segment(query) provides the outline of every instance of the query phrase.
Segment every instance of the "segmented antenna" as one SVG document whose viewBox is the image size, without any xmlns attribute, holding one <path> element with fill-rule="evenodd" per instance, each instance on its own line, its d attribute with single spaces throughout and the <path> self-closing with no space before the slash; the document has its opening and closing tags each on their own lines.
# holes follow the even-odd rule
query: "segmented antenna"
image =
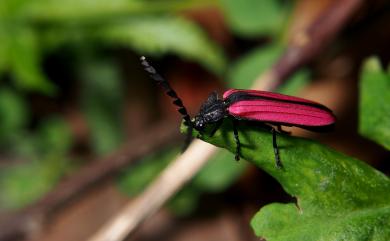
<svg viewBox="0 0 390 241">
<path fill-rule="evenodd" d="M 140 59 L 141 63 L 144 68 L 145 71 L 149 73 L 149 76 L 159 84 L 164 89 L 165 93 L 173 99 L 172 103 L 178 107 L 178 111 L 182 116 L 184 120 L 185 126 L 186 124 L 189 128 L 188 129 L 187 136 L 184 149 L 187 147 L 192 139 L 192 131 L 193 125 L 190 117 L 180 98 L 179 98 L 177 94 L 170 85 L 168 81 L 165 79 L 158 73 L 157 72 L 153 66 L 152 67 L 143 55 Z"/>
<path fill-rule="evenodd" d="M 186 109 L 183 104 L 181 99 L 179 98 L 177 94 L 172 88 L 167 80 L 166 80 L 159 74 L 157 72 L 153 66 L 152 67 L 143 55 L 140 59 L 143 66 L 146 72 L 148 72 L 151 78 L 157 82 L 164 90 L 166 94 L 172 98 L 173 98 L 173 104 L 179 107 L 178 111 L 182 116 L 186 123 L 186 124 L 191 125 L 191 119 Z"/>
</svg>

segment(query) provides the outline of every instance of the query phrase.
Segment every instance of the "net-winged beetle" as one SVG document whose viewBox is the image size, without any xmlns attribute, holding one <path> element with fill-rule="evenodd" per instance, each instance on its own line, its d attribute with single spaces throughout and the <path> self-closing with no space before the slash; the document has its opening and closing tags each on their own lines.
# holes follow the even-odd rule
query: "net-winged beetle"
<svg viewBox="0 0 390 241">
<path fill-rule="evenodd" d="M 333 128 L 335 121 L 335 117 L 330 109 L 316 102 L 296 97 L 265 91 L 251 90 L 231 89 L 224 92 L 222 99 L 218 98 L 217 93 L 214 91 L 202 105 L 199 112 L 192 121 L 181 100 L 169 84 L 169 82 L 156 72 L 155 68 L 150 65 L 144 56 L 141 56 L 141 63 L 152 79 L 162 86 L 168 96 L 173 97 L 173 102 L 178 108 L 179 113 L 183 116 L 184 122 L 188 127 L 188 137 L 192 132 L 192 128 L 202 132 L 207 124 L 215 123 L 216 124 L 212 134 L 216 131 L 225 117 L 232 117 L 233 121 L 233 131 L 236 144 L 235 160 L 239 160 L 240 156 L 240 143 L 237 128 L 237 121 L 242 120 L 246 120 L 260 122 L 270 126 L 273 136 L 273 145 L 276 163 L 277 167 L 281 167 L 278 146 L 276 140 L 276 131 L 273 126 L 277 127 L 278 131 L 282 131 L 280 126 L 294 126 L 314 131 L 325 131 Z"/>
</svg>

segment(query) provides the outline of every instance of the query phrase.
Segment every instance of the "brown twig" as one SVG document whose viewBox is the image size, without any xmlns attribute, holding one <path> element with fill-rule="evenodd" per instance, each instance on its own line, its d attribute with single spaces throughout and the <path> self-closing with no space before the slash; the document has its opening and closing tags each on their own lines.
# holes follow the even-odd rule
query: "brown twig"
<svg viewBox="0 0 390 241">
<path fill-rule="evenodd" d="M 171 197 L 200 170 L 204 165 L 217 150 L 216 147 L 199 140 L 194 140 L 186 151 L 172 162 L 148 187 L 145 191 L 134 200 L 129 202 L 124 208 L 90 239 L 90 241 L 112 241 L 123 240 L 139 226 L 144 220 L 152 215 Z"/>
<path fill-rule="evenodd" d="M 269 72 L 259 77 L 261 83 L 268 82 L 272 82 L 272 89 L 276 89 L 280 85 L 299 68 L 306 64 L 325 49 L 338 35 L 345 26 L 350 22 L 352 17 L 364 6 L 365 1 L 361 0 L 346 0 L 342 1 L 334 0 L 319 14 L 316 19 L 305 28 L 293 33 L 285 51 Z"/>
<path fill-rule="evenodd" d="M 88 189 L 132 163 L 146 155 L 159 149 L 179 139 L 179 134 L 177 130 L 177 125 L 170 121 L 159 124 L 125 144 L 117 151 L 108 157 L 95 161 L 81 169 L 75 174 L 60 183 L 50 192 L 40 200 L 31 206 L 21 211 L 4 222 L 0 224 L 0 241 L 13 240 L 17 240 L 23 238 L 28 237 L 41 230 L 43 226 L 54 212 L 65 205 L 79 195 L 83 193 Z"/>
</svg>

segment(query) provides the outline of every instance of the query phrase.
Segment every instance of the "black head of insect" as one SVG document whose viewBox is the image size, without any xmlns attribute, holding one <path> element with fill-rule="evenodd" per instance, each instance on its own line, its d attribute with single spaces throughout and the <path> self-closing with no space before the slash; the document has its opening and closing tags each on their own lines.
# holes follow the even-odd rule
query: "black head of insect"
<svg viewBox="0 0 390 241">
<path fill-rule="evenodd" d="M 226 106 L 223 100 L 219 99 L 217 94 L 216 92 L 212 92 L 208 98 L 202 105 L 199 112 L 195 117 L 194 124 L 194 128 L 199 131 L 203 131 L 205 127 L 206 124 L 219 122 L 221 120 L 227 115 Z"/>
</svg>

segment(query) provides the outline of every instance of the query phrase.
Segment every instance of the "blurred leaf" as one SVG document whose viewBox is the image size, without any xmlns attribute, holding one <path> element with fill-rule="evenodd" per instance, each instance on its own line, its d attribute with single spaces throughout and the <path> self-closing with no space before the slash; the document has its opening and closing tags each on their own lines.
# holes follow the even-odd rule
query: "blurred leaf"
<svg viewBox="0 0 390 241">
<path fill-rule="evenodd" d="M 22 207 L 36 200 L 52 188 L 66 170 L 65 161 L 58 158 L 50 158 L 46 160 L 35 161 L 31 161 L 14 166 L 5 168 L 0 170 L 0 187 L 1 191 L 0 198 L 0 204 L 1 208 L 13 209 Z"/>
<path fill-rule="evenodd" d="M 220 0 L 222 9 L 223 9 L 226 19 L 232 30 L 238 34 L 247 37 L 252 37 L 262 35 L 274 35 L 280 31 L 282 27 L 283 21 L 286 17 L 287 8 L 278 1 L 272 0 L 244 0 L 239 1 L 235 0 Z"/>
<path fill-rule="evenodd" d="M 3 26 L 0 25 L 0 78 L 4 72 L 9 68 L 10 62 L 9 50 L 10 40 L 8 35 L 7 35 L 5 30 Z"/>
<path fill-rule="evenodd" d="M 133 48 L 145 55 L 160 55 L 170 53 L 174 53 L 186 59 L 197 61 L 213 72 L 220 74 L 224 71 L 226 64 L 225 57 L 221 48 L 211 41 L 205 32 L 197 25 L 185 19 L 177 17 L 150 17 L 141 17 L 128 21 L 109 26 L 98 33 L 98 37 L 103 39 L 116 45 L 121 45 Z"/>
<path fill-rule="evenodd" d="M 18 141 L 24 141 L 14 143 L 17 147 L 13 147 L 23 160 L 28 158 L 28 161 L 4 168 L 0 170 L 0 206 L 3 208 L 20 208 L 36 200 L 53 187 L 64 173 L 69 169 L 70 164 L 66 156 L 73 142 L 69 127 L 66 122 L 58 118 L 52 118 L 42 123 L 38 133 L 34 137 L 32 134 L 26 135 L 26 137 Z"/>
<path fill-rule="evenodd" d="M 0 91 L 0 141 L 4 140 L 7 141 L 12 136 L 19 134 L 23 128 L 25 128 L 29 118 L 28 110 L 26 104 L 21 96 L 7 88 L 2 88 Z"/>
<path fill-rule="evenodd" d="M 370 139 L 384 146 L 385 148 L 390 149 L 390 74 L 390 70 L 386 71 L 381 69 L 379 61 L 377 58 L 370 58 L 365 62 L 361 76 L 360 85 L 360 97 L 359 120 L 359 132 Z"/>
<path fill-rule="evenodd" d="M 121 190 L 128 195 L 133 196 L 144 190 L 149 183 L 164 169 L 173 158 L 179 154 L 179 152 L 176 148 L 174 149 L 168 149 L 148 156 L 142 159 L 138 165 L 129 168 L 123 171 L 122 175 L 118 179 L 118 183 Z"/>
<path fill-rule="evenodd" d="M 39 1 L 20 0 L 3 0 L 1 1 L 0 2 L 0 17 L 5 18 L 3 19 L 10 20 L 8 17 L 13 18 L 11 17 L 15 17 L 19 15 L 18 13 L 32 2 L 43 2 L 38 0 Z"/>
<path fill-rule="evenodd" d="M 283 45 L 278 45 L 272 44 L 264 47 L 260 47 L 253 50 L 248 54 L 245 55 L 235 62 L 229 69 L 228 75 L 227 75 L 229 86 L 233 88 L 248 89 L 252 84 L 257 77 L 263 72 L 269 69 L 274 64 L 275 60 L 279 57 L 283 50 Z"/>
<path fill-rule="evenodd" d="M 96 20 L 101 21 L 102 19 L 107 20 L 114 18 L 120 18 L 132 15 L 160 13 L 174 12 L 191 8 L 208 6 L 215 4 L 216 0 L 152 0 L 113 0 L 109 1 L 101 0 L 96 0 L 92 1 L 88 0 L 68 0 L 64 1 L 58 0 L 38 0 L 34 1 L 18 0 L 19 4 L 13 4 L 13 9 L 12 14 L 24 19 L 43 22 L 68 22 L 89 21 Z M 10 7 L 5 8 L 0 5 L 0 14 L 2 8 L 4 9 L 3 12 L 8 13 Z M 16 0 L 1 0 L 6 2 L 6 4 L 11 5 Z"/>
<path fill-rule="evenodd" d="M 41 69 L 41 51 L 38 42 L 38 38 L 32 30 L 25 28 L 19 28 L 14 31 L 9 32 L 12 38 L 12 43 L 9 49 L 10 53 L 11 68 L 12 68 L 14 80 L 17 86 L 23 89 L 28 90 L 40 91 L 47 94 L 53 94 L 56 88 L 49 82 L 44 74 Z"/>
<path fill-rule="evenodd" d="M 199 189 L 203 191 L 214 192 L 220 192 L 225 190 L 233 184 L 240 176 L 247 166 L 245 162 L 236 162 L 233 154 L 225 150 L 222 150 L 210 160 L 208 162 L 204 168 L 197 174 L 193 181 L 193 185 Z M 230 160 L 232 164 L 227 164 Z"/>
<path fill-rule="evenodd" d="M 194 211 L 198 205 L 200 196 L 202 193 L 202 191 L 195 188 L 190 184 L 189 184 L 178 192 L 169 202 L 168 204 L 168 208 L 173 211 L 174 214 L 179 217 L 184 217 L 189 215 L 194 212 Z"/>
<path fill-rule="evenodd" d="M 279 87 L 277 92 L 282 93 L 288 95 L 294 95 L 299 91 L 305 86 L 307 85 L 310 79 L 309 69 L 301 69 L 299 70 L 298 70 L 291 76 L 290 77 L 286 83 Z"/>
<path fill-rule="evenodd" d="M 42 122 L 38 134 L 38 141 L 40 152 L 45 154 L 52 153 L 59 156 L 64 154 L 71 148 L 73 141 L 69 124 L 62 119 L 58 117 L 56 118 L 52 117 Z"/>
<path fill-rule="evenodd" d="M 81 96 L 83 109 L 85 112 L 89 126 L 90 126 L 92 147 L 97 154 L 105 154 L 113 150 L 119 146 L 124 138 L 123 134 L 124 130 L 123 124 L 123 114 L 124 90 L 120 76 L 114 64 L 108 61 L 106 62 L 95 62 L 91 60 L 85 62 L 84 66 L 81 70 L 82 79 L 83 83 Z"/>
<path fill-rule="evenodd" d="M 107 1 L 71 0 L 64 1 L 52 0 L 27 1 L 23 0 L 2 0 L 0 4 L 0 17 L 1 21 L 0 32 L 0 74 L 6 70 L 10 71 L 18 87 L 30 91 L 40 91 L 47 94 L 53 94 L 56 89 L 47 79 L 41 68 L 41 59 L 44 52 L 60 44 L 69 43 L 73 44 L 77 41 L 90 43 L 90 36 L 98 32 L 102 33 L 112 29 L 117 31 L 111 36 L 100 35 L 102 41 L 112 43 L 126 35 L 132 28 L 136 31 L 135 35 L 142 32 L 143 27 L 152 28 L 147 24 L 132 20 L 139 18 L 144 19 L 140 15 L 172 13 L 184 9 L 202 6 L 214 5 L 216 1 L 200 1 L 190 0 L 180 1 L 176 0 L 162 1 L 120 0 Z M 224 60 L 220 49 L 211 43 L 197 25 L 183 20 L 167 24 L 170 30 L 179 30 L 179 36 L 174 33 L 176 42 L 172 44 L 164 52 L 178 53 L 183 57 L 196 60 L 214 71 L 222 71 Z M 132 47 L 140 47 L 142 52 L 149 54 L 155 50 L 150 48 L 151 44 L 146 41 L 147 47 L 138 45 L 145 40 L 154 41 L 149 40 L 149 36 L 141 36 L 142 40 L 133 45 L 126 40 L 120 44 Z M 182 43 L 189 41 L 188 45 L 194 44 L 196 50 L 191 52 L 189 48 L 180 42 L 181 37 L 180 33 L 190 33 Z M 156 17 L 154 23 L 160 25 L 158 18 L 166 22 L 165 18 Z M 164 42 L 167 38 L 166 34 L 162 40 L 164 46 L 170 45 Z M 204 51 L 196 57 L 197 50 Z M 161 50 L 156 52 L 151 54 L 161 54 Z M 127 20 L 133 24 L 126 25 Z M 199 57 L 204 53 L 205 59 Z M 158 42 L 158 35 L 154 42 Z M 209 50 L 215 52 L 210 54 Z M 198 48 L 201 44 L 205 45 Z M 180 32 L 182 27 L 184 31 Z"/>
<path fill-rule="evenodd" d="M 262 73 L 270 69 L 275 62 L 279 57 L 283 51 L 284 47 L 281 45 L 271 44 L 264 47 L 259 47 L 242 57 L 233 64 L 231 68 L 230 67 L 227 76 L 229 87 L 233 88 L 244 89 L 248 89 L 261 74 Z M 287 94 L 294 94 L 307 83 L 309 74 L 307 70 L 303 69 L 296 72 L 278 91 L 279 92 Z"/>
<path fill-rule="evenodd" d="M 297 203 L 282 204 L 278 203 L 268 205 L 262 208 L 253 219 L 251 223 L 256 235 L 270 241 L 274 240 L 330 240 L 389 240 L 390 234 L 390 191 L 390 179 L 365 163 L 337 152 L 313 141 L 288 135 L 278 134 L 277 142 L 280 148 L 280 155 L 283 165 L 283 169 L 276 169 L 272 144 L 272 136 L 267 129 L 241 124 L 238 128 L 241 145 L 241 156 L 246 160 L 265 170 L 281 184 L 286 192 L 297 198 Z M 209 134 L 210 127 L 199 138 L 217 146 L 225 148 L 235 154 L 236 148 L 231 121 L 224 121 L 220 129 L 211 138 Z M 201 134 L 194 130 L 193 136 Z M 181 127 L 185 130 L 185 126 Z"/>
</svg>

